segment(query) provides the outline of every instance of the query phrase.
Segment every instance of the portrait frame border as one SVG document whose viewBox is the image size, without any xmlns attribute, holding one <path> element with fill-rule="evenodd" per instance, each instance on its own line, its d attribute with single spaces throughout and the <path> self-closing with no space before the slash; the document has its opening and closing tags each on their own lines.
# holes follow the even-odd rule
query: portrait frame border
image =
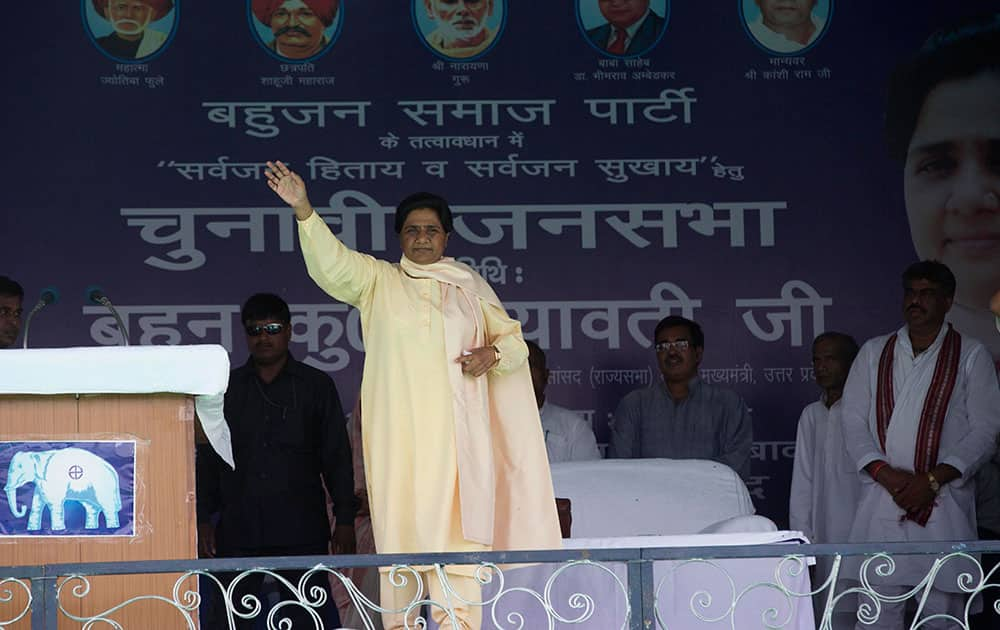
<svg viewBox="0 0 1000 630">
<path fill-rule="evenodd" d="M 444 61 L 460 63 L 465 62 L 469 62 L 480 59 L 492 51 L 497 45 L 505 33 L 509 15 L 510 5 L 511 3 L 507 0 L 495 0 L 503 5 L 503 12 L 493 41 L 488 47 L 478 54 L 468 57 L 457 57 L 445 55 L 436 50 L 431 46 L 419 25 L 417 14 L 417 6 L 423 2 L 423 0 L 411 0 L 411 23 L 413 30 L 418 37 L 422 45 L 436 57 Z"/>
<path fill-rule="evenodd" d="M 827 0 L 829 3 L 829 9 L 825 21 L 823 29 L 813 42 L 796 51 L 788 52 L 779 52 L 769 48 L 759 41 L 755 35 L 750 31 L 745 13 L 743 7 L 744 0 L 736 0 L 740 23 L 746 37 L 758 48 L 770 56 L 777 57 L 793 57 L 802 56 L 811 51 L 820 44 L 827 35 L 829 33 L 835 11 L 836 0 Z"/>
<path fill-rule="evenodd" d="M 663 26 L 655 41 L 648 47 L 639 52 L 632 54 L 626 54 L 618 55 L 609 53 L 604 49 L 596 45 L 587 34 L 587 29 L 583 22 L 580 7 L 582 0 L 575 0 L 575 17 L 577 22 L 578 30 L 582 37 L 589 47 L 599 53 L 601 56 L 612 59 L 632 59 L 639 58 L 652 51 L 658 47 L 662 41 L 671 23 L 672 11 L 672 0 L 664 0 L 664 5 Z"/>
<path fill-rule="evenodd" d="M 173 23 L 167 38 L 157 51 L 145 57 L 138 59 L 129 59 L 112 56 L 99 45 L 90 25 L 87 14 L 86 5 L 92 0 L 80 0 L 81 21 L 87 36 L 94 48 L 103 56 L 117 63 L 130 64 L 135 65 L 149 63 L 165 53 L 172 43 L 180 26 L 181 11 L 180 6 L 183 0 L 174 0 L 174 5 L 172 9 L 174 16 Z"/>
<path fill-rule="evenodd" d="M 302 64 L 315 62 L 330 52 L 339 40 L 346 20 L 345 11 L 346 0 L 339 0 L 337 14 L 335 19 L 337 25 L 328 43 L 321 51 L 310 57 L 302 59 L 294 59 L 283 56 L 270 49 L 257 32 L 254 22 L 256 18 L 252 10 L 252 0 L 246 0 L 246 13 L 251 36 L 258 47 L 280 63 L 295 64 Z"/>
</svg>

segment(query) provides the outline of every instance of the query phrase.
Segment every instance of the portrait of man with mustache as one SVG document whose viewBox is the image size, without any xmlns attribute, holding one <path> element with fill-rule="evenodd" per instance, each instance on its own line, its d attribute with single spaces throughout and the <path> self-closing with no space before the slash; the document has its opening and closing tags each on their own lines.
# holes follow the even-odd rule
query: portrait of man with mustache
<svg viewBox="0 0 1000 630">
<path fill-rule="evenodd" d="M 107 21 L 112 29 L 111 33 L 95 38 L 96 43 L 106 52 L 113 57 L 125 60 L 143 59 L 152 55 L 161 49 L 168 39 L 168 33 L 148 27 L 153 23 L 161 20 L 166 17 L 173 11 L 174 5 L 173 0 L 92 0 L 93 7 L 97 15 Z"/>
<path fill-rule="evenodd" d="M 317 56 L 332 42 L 328 31 L 333 25 L 338 13 L 339 0 L 252 0 L 252 14 L 263 25 L 270 28 L 274 39 L 264 42 L 267 47 L 281 57 L 291 60 L 305 60 Z"/>
</svg>

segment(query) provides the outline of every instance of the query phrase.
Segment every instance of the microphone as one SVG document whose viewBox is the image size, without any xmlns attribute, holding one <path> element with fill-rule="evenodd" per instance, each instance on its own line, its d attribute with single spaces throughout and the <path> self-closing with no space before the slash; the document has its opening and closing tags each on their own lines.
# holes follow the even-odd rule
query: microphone
<svg viewBox="0 0 1000 630">
<path fill-rule="evenodd" d="M 39 300 L 34 306 L 28 314 L 25 320 L 23 343 L 22 348 L 27 349 L 28 347 L 30 325 L 33 318 L 36 314 L 48 305 L 57 303 L 59 300 L 59 295 L 58 290 L 54 287 L 46 287 L 41 291 Z"/>
<path fill-rule="evenodd" d="M 128 332 L 117 310 L 99 286 L 91 285 L 85 291 L 85 300 L 94 304 L 103 306 L 109 310 L 115 319 L 117 324 L 122 341 L 122 345 L 129 346 Z"/>
<path fill-rule="evenodd" d="M 102 300 L 108 300 L 100 287 L 95 285 L 90 285 L 85 291 L 85 300 L 96 305 L 107 306 Z"/>
</svg>

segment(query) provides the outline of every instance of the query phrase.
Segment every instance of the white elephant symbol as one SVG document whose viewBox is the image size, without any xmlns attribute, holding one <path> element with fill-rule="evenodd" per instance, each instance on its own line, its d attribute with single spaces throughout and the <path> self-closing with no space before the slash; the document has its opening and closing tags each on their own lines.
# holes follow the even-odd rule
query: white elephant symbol
<svg viewBox="0 0 1000 630">
<path fill-rule="evenodd" d="M 28 483 L 35 483 L 27 530 L 31 531 L 40 530 L 43 512 L 46 506 L 50 509 L 51 531 L 65 530 L 65 500 L 80 502 L 86 513 L 85 529 L 98 529 L 100 512 L 104 514 L 106 528 L 119 528 L 119 513 L 121 506 L 118 474 L 114 467 L 102 458 L 86 450 L 71 447 L 46 451 L 21 451 L 14 454 L 10 463 L 5 489 L 12 514 L 17 518 L 23 518 L 27 506 L 19 506 L 17 500 L 17 489 Z"/>
</svg>

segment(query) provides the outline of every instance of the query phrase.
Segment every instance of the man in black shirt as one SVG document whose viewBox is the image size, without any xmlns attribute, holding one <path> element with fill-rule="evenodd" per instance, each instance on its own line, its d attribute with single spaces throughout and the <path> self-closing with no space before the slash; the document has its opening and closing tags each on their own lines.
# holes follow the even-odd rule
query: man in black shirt
<svg viewBox="0 0 1000 630">
<path fill-rule="evenodd" d="M 323 483 L 332 497 L 337 524 L 333 536 L 333 553 L 355 553 L 354 523 L 355 511 L 352 459 L 344 415 L 335 385 L 329 376 L 294 359 L 287 350 L 291 335 L 290 313 L 287 304 L 275 294 L 256 294 L 248 300 L 241 311 L 250 357 L 244 365 L 231 371 L 224 410 L 231 434 L 236 470 L 231 470 L 211 448 L 199 448 L 197 455 L 197 482 L 199 550 L 202 557 L 328 555 L 331 535 Z M 255 574 L 240 580 L 231 600 L 234 609 L 247 611 L 238 604 L 244 594 L 258 595 L 263 575 Z M 321 573 L 311 580 L 304 594 L 314 585 L 327 590 L 328 619 L 339 621 L 329 596 L 327 574 Z M 312 625 L 307 612 L 296 604 L 282 609 L 296 623 Z M 295 586 L 304 571 L 279 572 Z M 282 600 L 294 599 L 285 587 L 278 586 Z M 252 627 L 253 622 L 237 619 L 237 627 Z M 227 585 L 236 575 L 220 576 Z"/>
</svg>

